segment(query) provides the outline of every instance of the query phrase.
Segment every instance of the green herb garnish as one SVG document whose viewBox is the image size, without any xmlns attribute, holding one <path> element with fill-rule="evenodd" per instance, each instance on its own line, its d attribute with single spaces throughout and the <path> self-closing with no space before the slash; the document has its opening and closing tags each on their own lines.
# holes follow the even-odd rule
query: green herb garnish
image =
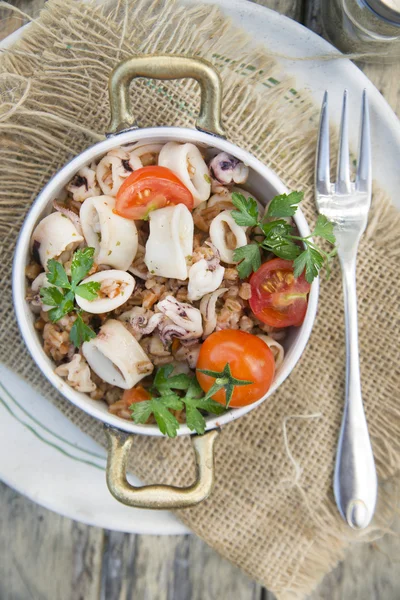
<svg viewBox="0 0 400 600">
<path fill-rule="evenodd" d="M 80 285 L 80 281 L 85 278 L 91 269 L 94 262 L 93 258 L 95 249 L 91 247 L 87 247 L 74 253 L 71 265 L 71 278 L 69 279 L 63 265 L 54 259 L 50 259 L 47 264 L 47 279 L 51 286 L 43 287 L 40 290 L 40 295 L 43 303 L 54 307 L 49 312 L 49 317 L 52 322 L 56 322 L 70 312 L 77 312 L 77 317 L 70 331 L 70 340 L 77 348 L 85 341 L 92 339 L 95 335 L 94 331 L 87 325 L 83 322 L 80 309 L 77 309 L 74 302 L 75 296 L 79 296 L 87 300 L 91 301 L 97 298 L 100 287 L 100 282 L 88 282 Z"/>
<path fill-rule="evenodd" d="M 96 336 L 95 332 L 87 325 L 84 322 L 81 316 L 80 312 L 77 312 L 77 317 L 72 326 L 70 333 L 70 339 L 75 347 L 79 348 L 83 342 L 88 341 Z"/>
<path fill-rule="evenodd" d="M 276 196 L 272 199 L 268 206 L 267 215 L 270 217 L 275 217 L 279 218 L 288 217 L 294 216 L 298 207 L 299 203 L 302 201 L 304 194 L 303 192 L 293 191 L 293 192 Z"/>
<path fill-rule="evenodd" d="M 169 393 L 171 389 L 182 390 L 187 390 L 189 387 L 192 380 L 192 377 L 184 373 L 171 376 L 174 366 L 169 364 L 158 369 L 154 378 L 152 389 L 156 391 L 160 394 Z"/>
<path fill-rule="evenodd" d="M 161 432 L 171 438 L 176 437 L 179 427 L 179 423 L 175 416 L 168 409 L 179 410 L 183 408 L 182 402 L 178 396 L 172 392 L 168 394 L 164 394 L 159 397 L 151 397 L 151 399 L 136 403 L 131 405 L 132 417 L 136 424 L 144 424 L 148 421 L 149 417 L 153 414 Z"/>
<path fill-rule="evenodd" d="M 294 261 L 294 277 L 299 277 L 304 270 L 307 282 L 311 283 L 324 265 L 329 278 L 330 270 L 329 265 L 330 261 L 336 253 L 336 247 L 328 254 L 314 243 L 310 238 L 319 236 L 334 245 L 336 240 L 333 231 L 333 225 L 324 215 L 319 215 L 315 227 L 310 236 L 304 237 L 297 236 L 292 225 L 283 219 L 294 216 L 299 204 L 303 198 L 303 193 L 295 191 L 288 194 L 284 194 L 274 197 L 271 201 L 264 217 L 260 219 L 257 203 L 253 198 L 246 198 L 240 193 L 232 193 L 232 202 L 236 209 L 231 213 L 236 223 L 240 226 L 257 227 L 262 231 L 255 234 L 251 243 L 235 250 L 233 256 L 234 260 L 238 262 L 237 268 L 240 278 L 246 278 L 261 266 L 261 249 L 274 254 L 280 258 Z M 304 248 L 299 247 L 298 242 L 302 242 Z"/>
<path fill-rule="evenodd" d="M 215 383 L 206 395 L 204 393 L 195 377 L 186 374 L 172 375 L 173 365 L 165 365 L 157 370 L 152 388 L 150 389 L 151 399 L 131 404 L 132 417 L 135 423 L 142 424 L 146 423 L 151 415 L 153 415 L 161 432 L 171 437 L 175 437 L 179 428 L 179 422 L 169 410 L 186 410 L 186 423 L 190 430 L 200 434 L 204 433 L 206 425 L 205 418 L 201 411 L 212 413 L 218 415 L 224 413 L 229 404 L 235 385 L 247 385 L 253 382 L 234 379 L 231 374 L 228 363 L 220 374 L 209 371 L 199 371 L 216 378 Z M 211 398 L 214 393 L 224 387 L 226 391 L 227 402 L 225 407 Z"/>
<path fill-rule="evenodd" d="M 234 255 L 234 261 L 241 261 L 237 266 L 238 273 L 240 278 L 247 278 L 253 271 L 256 272 L 261 265 L 261 256 L 259 246 L 257 243 L 251 243 L 251 244 L 241 247 L 235 250 Z"/>
</svg>

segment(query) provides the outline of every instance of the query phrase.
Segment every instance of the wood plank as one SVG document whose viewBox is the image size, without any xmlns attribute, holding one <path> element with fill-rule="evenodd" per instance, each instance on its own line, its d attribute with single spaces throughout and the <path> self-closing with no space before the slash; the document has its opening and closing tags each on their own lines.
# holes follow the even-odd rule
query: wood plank
<svg viewBox="0 0 400 600">
<path fill-rule="evenodd" d="M 100 588 L 100 571 L 103 548 L 103 532 L 100 528 L 89 527 L 60 516 L 41 507 L 0 483 L 1 510 L 0 515 L 1 546 L 0 575 L 0 600 L 67 600 L 98 600 Z"/>
<path fill-rule="evenodd" d="M 136 536 L 114 532 L 106 532 L 102 573 L 101 600 L 129 600 L 133 598 L 151 600 L 230 600 L 234 598 L 238 600 L 258 600 L 261 596 L 261 587 L 247 577 L 244 573 L 224 559 L 195 536 Z"/>
<path fill-rule="evenodd" d="M 400 557 L 400 544 L 398 538 L 393 536 L 386 536 L 381 540 L 373 543 L 354 546 L 348 554 L 345 561 L 341 563 L 336 569 L 326 576 L 314 593 L 310 595 L 309 600 L 365 600 L 398 600 L 400 596 L 400 571 L 399 567 Z"/>
<path fill-rule="evenodd" d="M 251 1 L 269 8 L 287 16 L 298 21 L 302 21 L 305 0 L 251 0 Z"/>
<path fill-rule="evenodd" d="M 319 35 L 323 35 L 323 31 L 321 17 L 321 5 L 320 0 L 305 0 L 304 15 L 304 19 L 303 23 L 310 29 Z"/>
</svg>

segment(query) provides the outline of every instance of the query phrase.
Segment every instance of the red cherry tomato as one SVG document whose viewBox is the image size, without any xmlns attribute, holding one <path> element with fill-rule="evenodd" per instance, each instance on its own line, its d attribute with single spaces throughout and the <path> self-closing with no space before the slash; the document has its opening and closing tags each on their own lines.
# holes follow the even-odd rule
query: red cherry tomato
<svg viewBox="0 0 400 600">
<path fill-rule="evenodd" d="M 212 333 L 202 344 L 196 368 L 220 372 L 224 369 L 225 365 L 229 362 L 232 376 L 238 379 L 252 381 L 252 384 L 235 387 L 229 407 L 239 407 L 254 403 L 264 396 L 271 384 L 274 376 L 275 366 L 273 355 L 267 344 L 254 335 L 239 330 L 223 330 Z M 199 383 L 204 392 L 208 391 L 216 381 L 213 377 L 201 373 L 197 370 L 196 375 Z M 226 404 L 225 390 L 221 389 L 211 397 L 222 405 Z"/>
<path fill-rule="evenodd" d="M 291 326 L 301 326 L 306 313 L 308 300 L 307 296 L 310 290 L 310 285 L 305 279 L 304 273 L 295 279 L 293 272 L 293 262 L 276 258 L 263 264 L 250 278 L 251 296 L 249 303 L 252 311 L 259 320 L 273 327 L 279 328 Z"/>
<path fill-rule="evenodd" d="M 189 210 L 193 210 L 193 198 L 191 193 L 173 172 L 166 167 L 158 166 L 146 166 L 135 171 L 125 179 L 118 192 L 116 198 L 116 212 L 123 217 L 136 220 L 141 219 L 147 219 L 150 212 L 155 209 L 162 208 L 168 205 L 182 203 L 186 205 Z"/>
</svg>

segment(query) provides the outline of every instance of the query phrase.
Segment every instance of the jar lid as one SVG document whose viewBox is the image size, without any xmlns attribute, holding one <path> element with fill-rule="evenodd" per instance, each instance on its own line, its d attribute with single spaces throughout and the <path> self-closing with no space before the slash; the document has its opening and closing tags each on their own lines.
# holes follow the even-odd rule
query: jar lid
<svg viewBox="0 0 400 600">
<path fill-rule="evenodd" d="M 375 12 L 380 16 L 393 23 L 400 25 L 400 0 L 366 0 L 367 5 Z"/>
</svg>

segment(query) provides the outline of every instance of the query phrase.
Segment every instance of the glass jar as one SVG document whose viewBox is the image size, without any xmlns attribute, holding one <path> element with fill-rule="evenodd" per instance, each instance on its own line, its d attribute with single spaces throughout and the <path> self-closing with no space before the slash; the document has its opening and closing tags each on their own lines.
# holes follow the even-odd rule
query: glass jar
<svg viewBox="0 0 400 600">
<path fill-rule="evenodd" d="M 327 37 L 337 48 L 346 53 L 359 53 L 368 55 L 362 59 L 371 62 L 391 62 L 400 61 L 400 0 L 322 0 L 321 7 L 322 22 Z"/>
</svg>

